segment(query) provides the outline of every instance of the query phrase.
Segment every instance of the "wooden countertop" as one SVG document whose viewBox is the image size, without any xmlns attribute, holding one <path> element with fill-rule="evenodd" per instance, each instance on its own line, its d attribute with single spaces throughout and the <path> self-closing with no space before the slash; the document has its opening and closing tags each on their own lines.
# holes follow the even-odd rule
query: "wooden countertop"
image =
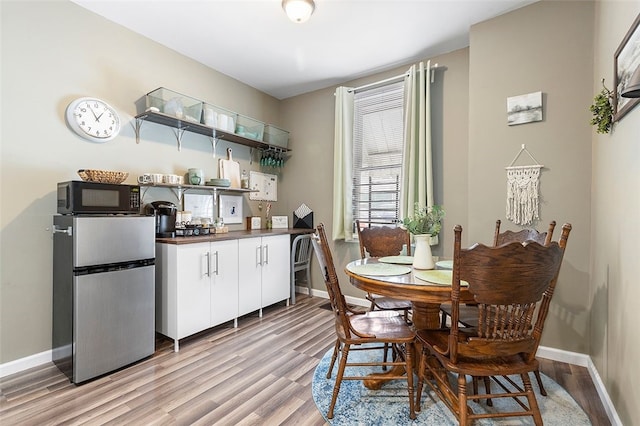
<svg viewBox="0 0 640 426">
<path fill-rule="evenodd" d="M 296 235 L 313 233 L 315 229 L 293 228 L 289 228 L 287 229 L 269 229 L 232 231 L 224 233 L 199 236 L 195 236 L 168 238 L 156 238 L 156 243 L 173 244 L 179 245 L 186 244 L 191 244 L 203 242 L 210 242 L 258 237 L 278 235 Z"/>
</svg>

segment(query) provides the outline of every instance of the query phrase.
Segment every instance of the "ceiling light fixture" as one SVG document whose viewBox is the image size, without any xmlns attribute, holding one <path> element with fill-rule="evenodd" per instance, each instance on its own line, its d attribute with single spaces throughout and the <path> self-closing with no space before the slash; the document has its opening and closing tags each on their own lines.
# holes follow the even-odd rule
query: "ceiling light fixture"
<svg viewBox="0 0 640 426">
<path fill-rule="evenodd" d="M 313 0 L 282 0 L 282 7 L 285 11 L 290 20 L 296 23 L 303 23 L 309 20 L 315 9 L 315 4 Z"/>
</svg>

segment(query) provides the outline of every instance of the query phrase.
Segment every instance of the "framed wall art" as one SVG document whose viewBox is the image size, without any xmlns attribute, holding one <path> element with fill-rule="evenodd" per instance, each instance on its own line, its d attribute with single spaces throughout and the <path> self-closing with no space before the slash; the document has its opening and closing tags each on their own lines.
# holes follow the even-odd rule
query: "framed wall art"
<svg viewBox="0 0 640 426">
<path fill-rule="evenodd" d="M 614 89 L 615 91 L 613 99 L 614 115 L 614 121 L 618 121 L 640 102 L 640 98 L 625 98 L 620 95 L 629 82 L 633 73 L 640 64 L 640 30 L 638 29 L 640 24 L 640 15 L 638 15 L 616 51 L 614 55 Z"/>
<path fill-rule="evenodd" d="M 541 91 L 507 98 L 507 120 L 509 126 L 533 122 L 538 121 L 542 121 L 543 117 L 542 92 Z"/>
<path fill-rule="evenodd" d="M 225 224 L 238 224 L 243 222 L 243 196 L 227 195 L 219 195 L 219 217 L 222 218 Z"/>
</svg>

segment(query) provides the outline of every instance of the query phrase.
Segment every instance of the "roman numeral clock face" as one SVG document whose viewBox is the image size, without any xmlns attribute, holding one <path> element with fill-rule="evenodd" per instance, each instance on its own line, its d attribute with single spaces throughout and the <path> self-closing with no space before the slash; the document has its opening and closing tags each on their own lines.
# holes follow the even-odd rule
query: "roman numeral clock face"
<svg viewBox="0 0 640 426">
<path fill-rule="evenodd" d="M 91 141 L 100 143 L 108 141 L 116 137 L 120 130 L 120 120 L 118 114 L 115 109 L 102 100 L 91 98 L 80 98 L 71 102 L 68 106 L 66 112 L 67 122 L 72 130 L 82 137 Z"/>
</svg>

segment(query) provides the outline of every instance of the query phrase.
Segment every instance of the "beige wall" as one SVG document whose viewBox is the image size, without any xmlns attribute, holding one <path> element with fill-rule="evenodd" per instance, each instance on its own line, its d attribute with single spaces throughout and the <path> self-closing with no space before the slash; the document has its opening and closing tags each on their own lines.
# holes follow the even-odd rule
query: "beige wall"
<svg viewBox="0 0 640 426">
<path fill-rule="evenodd" d="M 591 310 L 590 354 L 624 425 L 638 424 L 640 417 L 640 392 L 637 385 L 640 380 L 640 370 L 636 360 L 640 359 L 640 334 L 635 326 L 640 296 L 640 286 L 637 279 L 640 275 L 637 243 L 640 239 L 640 130 L 640 105 L 636 107 L 614 126 L 613 133 L 606 135 L 599 135 L 593 132 L 592 145 L 592 213 L 590 306 Z M 596 5 L 594 76 L 592 82 L 592 94 L 598 93 L 602 87 L 600 81 L 603 77 L 608 88 L 613 88 L 613 55 L 636 17 L 640 12 L 640 1 L 607 1 Z"/>
<path fill-rule="evenodd" d="M 269 123 L 279 124 L 279 101 L 108 21 L 70 2 L 2 2 L 2 87 L 0 245 L 0 364 L 51 349 L 52 250 L 51 217 L 56 213 L 55 182 L 78 179 L 76 171 L 82 168 L 130 171 L 130 183 L 142 172 L 183 173 L 190 167 L 201 167 L 211 178 L 217 172 L 209 138 L 185 132 L 182 151 L 178 152 L 173 129 L 149 123 L 143 123 L 141 143 L 135 143 L 134 128 L 135 102 L 148 92 L 162 86 L 227 108 Z M 93 144 L 77 137 L 65 126 L 64 111 L 69 102 L 80 95 L 103 98 L 119 111 L 123 124 L 120 136 L 106 144 Z M 234 157 L 241 162 L 242 168 L 249 168 L 249 149 L 234 144 Z M 176 201 L 169 191 L 149 195 Z M 218 156 L 224 154 L 227 144 L 219 143 Z M 247 203 L 246 208 L 256 209 L 255 203 Z"/>
<path fill-rule="evenodd" d="M 490 239 L 496 218 L 512 229 L 518 228 L 505 218 L 506 192 L 506 172 L 504 167 L 509 165 L 524 143 L 533 156 L 544 165 L 540 181 L 540 221 L 534 225 L 545 230 L 549 221 L 556 220 L 560 226 L 567 221 L 573 226 L 560 277 L 542 340 L 542 345 L 583 353 L 589 353 L 589 260 L 591 185 L 591 129 L 588 124 L 593 80 L 592 64 L 594 8 L 592 2 L 541 2 L 472 27 L 470 40 L 469 167 L 469 222 L 468 237 L 473 241 Z M 543 121 L 513 126 L 506 125 L 506 97 L 543 91 Z M 519 158 L 517 165 L 533 164 L 526 154 Z"/>
<path fill-rule="evenodd" d="M 637 387 L 640 370 L 633 364 L 640 355 L 640 339 L 632 325 L 640 288 L 635 284 L 640 273 L 635 246 L 640 236 L 637 214 L 640 209 L 639 106 L 616 126 L 612 135 L 596 135 L 588 124 L 588 108 L 603 76 L 611 88 L 613 53 L 640 9 L 638 1 L 570 2 L 544 1 L 472 27 L 470 47 L 430 59 L 445 68 L 438 72 L 433 98 L 442 105 L 442 114 L 434 116 L 439 167 L 436 200 L 447 208 L 443 237 L 436 254 L 451 252 L 451 227 L 462 223 L 466 241 L 489 241 L 495 218 L 504 219 L 505 191 L 505 166 L 509 164 L 523 143 L 545 167 L 541 181 L 542 204 L 540 228 L 550 221 L 570 222 L 574 225 L 543 345 L 590 354 L 624 424 L 640 418 Z M 292 156 L 280 177 L 279 200 L 273 214 L 288 214 L 304 201 L 315 211 L 315 222 L 330 224 L 332 215 L 333 87 L 278 102 L 274 99 L 97 16 L 69 2 L 1 2 L 2 43 L 2 92 L 0 184 L 0 364 L 51 349 L 51 218 L 55 211 L 54 184 L 75 177 L 78 168 L 102 168 L 129 171 L 133 176 L 146 171 L 179 172 L 198 166 L 214 174 L 215 164 L 207 137 L 186 134 L 179 153 L 171 129 L 147 123 L 143 127 L 141 144 L 135 144 L 132 118 L 136 112 L 135 103 L 147 92 L 162 85 L 291 130 Z M 64 108 L 78 96 L 99 96 L 118 108 L 124 123 L 120 137 L 102 146 L 83 141 L 69 131 L 64 122 Z M 506 125 L 506 97 L 542 90 L 545 110 L 543 122 L 510 127 Z M 334 251 L 338 270 L 358 254 L 355 244 L 335 243 Z M 400 74 L 405 67 L 344 84 L 356 86 Z M 248 149 L 233 145 L 235 158 L 250 169 Z M 323 290 L 322 281 L 314 263 L 314 288 Z M 341 278 L 347 294 L 362 295 Z M 105 39 L 114 41 L 105 51 L 96 49 Z M 245 207 L 258 214 L 256 202 Z M 218 156 L 227 146 L 220 143 Z"/>
<path fill-rule="evenodd" d="M 334 87 L 286 99 L 281 102 L 281 116 L 285 127 L 292 130 L 291 147 L 294 153 L 282 176 L 281 187 L 285 194 L 289 210 L 293 210 L 303 202 L 313 209 L 315 224 L 323 222 L 330 233 L 332 228 L 332 214 L 334 119 Z M 466 225 L 467 197 L 467 157 L 466 152 L 468 128 L 467 124 L 468 84 L 468 49 L 464 49 L 430 59 L 432 65 L 439 64 L 442 68 L 437 71 L 432 93 L 432 99 L 435 112 L 433 117 L 434 133 L 433 142 L 436 174 L 435 201 L 445 206 L 446 214 L 444 229 L 451 229 L 457 224 Z M 342 272 L 345 264 L 359 256 L 358 243 L 333 242 L 334 258 L 344 294 L 363 298 L 364 293 L 349 285 L 346 275 Z M 346 83 L 345 86 L 355 87 L 402 74 L 409 68 L 409 64 L 393 70 Z M 438 255 L 452 252 L 453 234 L 443 232 L 440 244 L 432 250 Z M 314 259 L 312 282 L 315 289 L 324 290 L 324 285 Z"/>
</svg>

